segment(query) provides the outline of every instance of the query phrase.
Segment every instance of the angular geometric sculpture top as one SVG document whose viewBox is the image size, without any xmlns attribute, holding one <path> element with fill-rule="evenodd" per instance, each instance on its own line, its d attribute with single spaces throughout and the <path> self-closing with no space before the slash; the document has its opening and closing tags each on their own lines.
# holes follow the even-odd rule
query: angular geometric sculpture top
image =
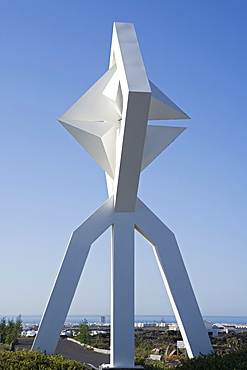
<svg viewBox="0 0 247 370">
<path fill-rule="evenodd" d="M 103 168 L 107 175 L 108 193 L 116 195 L 116 211 L 134 211 L 137 192 L 140 172 L 144 169 L 169 145 L 184 131 L 185 127 L 177 127 L 147 126 L 147 120 L 185 119 L 190 118 L 150 81 L 148 80 L 133 25 L 124 23 L 114 23 L 109 70 L 58 120 L 96 161 Z M 128 178 L 132 179 L 131 185 Z M 119 176 L 121 172 L 121 184 Z"/>
<path fill-rule="evenodd" d="M 74 231 L 71 238 L 32 348 L 51 353 L 55 351 L 60 332 L 66 317 L 92 243 L 108 228 L 112 227 L 111 266 L 111 357 L 109 368 L 134 368 L 134 230 L 140 233 L 151 244 L 181 332 L 189 357 L 210 353 L 212 348 L 174 235 L 137 196 L 140 174 L 150 163 L 184 131 L 183 127 L 148 125 L 148 120 L 166 120 L 185 119 L 190 118 L 152 83 L 148 80 L 133 24 L 114 23 L 109 70 L 58 120 L 66 129 L 85 149 L 105 171 L 109 197 L 107 201 Z"/>
</svg>

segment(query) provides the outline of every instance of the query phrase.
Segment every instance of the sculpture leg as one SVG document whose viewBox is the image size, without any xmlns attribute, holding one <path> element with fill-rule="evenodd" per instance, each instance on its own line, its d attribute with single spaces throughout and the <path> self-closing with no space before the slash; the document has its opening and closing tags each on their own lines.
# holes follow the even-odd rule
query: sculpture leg
<svg viewBox="0 0 247 370">
<path fill-rule="evenodd" d="M 46 308 L 41 321 L 40 327 L 31 350 L 38 350 L 49 354 L 53 354 L 56 348 L 60 333 L 62 329 L 71 303 L 81 274 L 91 245 L 113 222 L 113 199 L 111 197 L 77 229 L 73 233 L 66 252 L 54 286 Z"/>
<path fill-rule="evenodd" d="M 134 232 L 133 213 L 115 213 L 114 218 L 114 223 L 112 233 L 112 246 L 111 269 L 111 346 L 110 367 L 130 368 L 134 368 Z"/>
<path fill-rule="evenodd" d="M 209 354 L 212 350 L 209 338 L 190 282 L 174 235 L 138 198 L 137 204 L 136 219 L 136 229 L 152 244 L 157 261 L 175 314 L 187 351 L 189 357 L 199 356 L 201 354 Z"/>
</svg>

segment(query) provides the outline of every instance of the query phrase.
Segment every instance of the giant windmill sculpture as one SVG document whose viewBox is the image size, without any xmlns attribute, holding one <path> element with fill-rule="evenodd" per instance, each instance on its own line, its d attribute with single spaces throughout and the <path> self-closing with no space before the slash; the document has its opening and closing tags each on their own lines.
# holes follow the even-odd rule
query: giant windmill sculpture
<svg viewBox="0 0 247 370">
<path fill-rule="evenodd" d="M 39 330 L 32 349 L 38 349 L 47 353 L 54 353 L 58 340 L 92 243 L 111 226 L 112 228 L 111 267 L 111 346 L 110 367 L 134 368 L 134 230 L 138 231 L 151 244 L 179 326 L 189 357 L 210 353 L 212 348 L 174 235 L 137 196 L 140 173 L 167 147 L 185 130 L 181 127 L 157 126 L 147 124 L 148 120 L 164 120 L 185 119 L 190 118 L 156 87 L 147 77 L 133 24 L 123 23 L 114 23 L 109 70 L 58 120 L 99 164 L 105 170 L 109 199 L 97 210 L 72 234 L 67 250 L 41 322 Z"/>
</svg>

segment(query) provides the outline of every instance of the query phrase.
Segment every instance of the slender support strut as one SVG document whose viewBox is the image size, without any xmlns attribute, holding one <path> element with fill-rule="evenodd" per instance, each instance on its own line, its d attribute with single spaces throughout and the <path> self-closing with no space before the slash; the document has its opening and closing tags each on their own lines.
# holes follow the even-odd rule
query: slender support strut
<svg viewBox="0 0 247 370">
<path fill-rule="evenodd" d="M 153 247 L 154 252 L 167 292 L 185 344 L 187 351 L 189 357 L 199 356 L 201 352 L 205 354 L 211 352 L 212 348 L 195 296 L 186 270 L 182 259 L 174 234 L 161 221 L 156 215 L 138 199 L 136 215 L 136 229 L 150 242 Z"/>
<path fill-rule="evenodd" d="M 114 213 L 114 225 L 112 226 L 111 275 L 111 346 L 110 367 L 123 367 L 130 368 L 134 367 L 134 280 L 134 230 L 133 213 Z"/>
<path fill-rule="evenodd" d="M 55 353 L 56 346 L 68 312 L 85 263 L 92 243 L 113 223 L 113 197 L 111 197 L 79 227 L 73 233 L 66 252 L 59 272 L 46 308 L 41 321 L 38 332 L 31 350 L 37 350 L 51 354 Z"/>
</svg>

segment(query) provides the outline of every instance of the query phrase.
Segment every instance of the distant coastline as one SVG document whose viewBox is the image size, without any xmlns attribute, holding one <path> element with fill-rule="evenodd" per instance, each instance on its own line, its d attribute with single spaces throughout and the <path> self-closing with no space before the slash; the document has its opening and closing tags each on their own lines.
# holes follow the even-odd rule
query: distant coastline
<svg viewBox="0 0 247 370">
<path fill-rule="evenodd" d="M 203 320 L 214 323 L 243 324 L 247 325 L 247 316 L 203 316 Z M 84 314 L 80 315 L 68 315 L 65 322 L 79 323 L 85 319 L 90 323 L 98 323 L 101 321 L 101 317 L 104 316 L 105 318 L 105 322 L 108 323 L 110 322 L 110 315 L 103 315 L 105 314 L 97 315 Z M 159 323 L 160 322 L 174 323 L 177 321 L 173 315 L 135 315 L 135 322 L 145 322 L 150 323 L 155 322 Z M 41 319 L 42 315 L 21 315 L 23 323 L 34 323 L 39 324 Z M 11 315 L 5 314 L 7 315 L 0 315 L 0 319 L 4 317 L 12 319 L 16 319 L 17 315 Z"/>
</svg>

